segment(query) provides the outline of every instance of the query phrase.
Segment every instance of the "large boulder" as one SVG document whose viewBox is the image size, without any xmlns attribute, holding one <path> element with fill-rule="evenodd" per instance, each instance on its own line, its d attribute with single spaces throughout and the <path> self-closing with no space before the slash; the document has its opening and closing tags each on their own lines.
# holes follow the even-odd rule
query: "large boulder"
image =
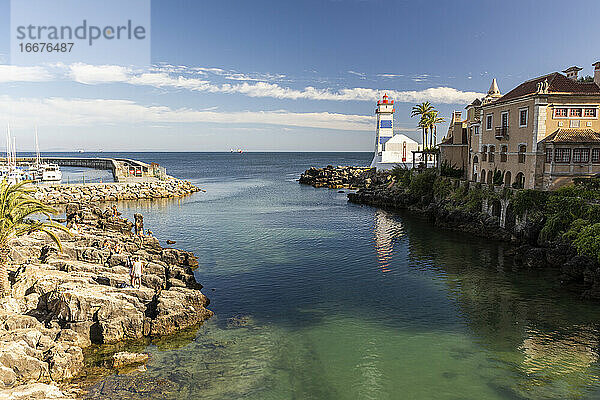
<svg viewBox="0 0 600 400">
<path fill-rule="evenodd" d="M 172 287 L 171 289 L 162 291 L 157 298 L 156 314 L 151 322 L 151 335 L 167 335 L 190 326 L 195 325 L 209 318 L 213 313 L 205 308 L 209 302 L 207 298 L 198 290 L 178 287 Z"/>
</svg>

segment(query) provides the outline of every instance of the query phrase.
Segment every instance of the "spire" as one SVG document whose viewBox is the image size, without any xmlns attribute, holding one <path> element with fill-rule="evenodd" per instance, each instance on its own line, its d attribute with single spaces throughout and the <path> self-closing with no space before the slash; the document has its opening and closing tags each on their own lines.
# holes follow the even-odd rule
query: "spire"
<svg viewBox="0 0 600 400">
<path fill-rule="evenodd" d="M 496 80 L 494 77 L 492 83 L 488 92 L 488 95 L 499 95 L 500 93 Z"/>
</svg>

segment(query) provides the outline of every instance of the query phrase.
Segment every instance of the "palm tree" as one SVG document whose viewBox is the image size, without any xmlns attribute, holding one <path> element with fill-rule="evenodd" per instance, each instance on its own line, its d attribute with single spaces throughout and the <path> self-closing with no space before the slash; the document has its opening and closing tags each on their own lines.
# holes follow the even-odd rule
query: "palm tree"
<svg viewBox="0 0 600 400">
<path fill-rule="evenodd" d="M 420 116 L 420 121 L 418 127 L 422 128 L 423 136 L 423 150 L 426 146 L 426 131 L 428 127 L 424 122 L 425 120 L 425 116 L 435 108 L 427 101 L 416 105 L 412 107 L 411 116 L 412 117 L 416 116 Z"/>
<path fill-rule="evenodd" d="M 433 149 L 437 143 L 437 124 L 445 122 L 444 118 L 440 117 L 438 111 L 434 109 L 428 113 L 427 118 L 427 122 L 430 128 L 431 138 L 430 142 Z"/>
<path fill-rule="evenodd" d="M 0 184 L 0 298 L 10 295 L 11 289 L 8 279 L 7 261 L 10 250 L 10 241 L 20 236 L 37 232 L 43 232 L 62 250 L 61 242 L 57 235 L 57 231 L 70 232 L 64 226 L 52 221 L 51 216 L 57 213 L 55 209 L 35 199 L 30 195 L 37 190 L 30 185 L 28 180 L 11 186 L 5 178 Z M 41 221 L 30 217 L 42 215 L 47 217 L 48 221 Z"/>
</svg>

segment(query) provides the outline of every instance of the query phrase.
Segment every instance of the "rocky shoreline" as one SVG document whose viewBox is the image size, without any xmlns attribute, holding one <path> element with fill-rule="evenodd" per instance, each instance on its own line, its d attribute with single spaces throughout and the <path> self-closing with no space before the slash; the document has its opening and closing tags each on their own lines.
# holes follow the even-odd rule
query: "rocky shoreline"
<svg viewBox="0 0 600 400">
<path fill-rule="evenodd" d="M 0 399 L 76 398 L 82 394 L 78 388 L 66 384 L 84 369 L 83 349 L 95 344 L 103 344 L 166 335 L 194 326 L 211 317 L 213 313 L 206 308 L 210 302 L 202 293 L 193 273 L 199 262 L 192 253 L 172 248 L 163 248 L 155 237 L 147 236 L 143 237 L 133 234 L 134 223 L 115 215 L 112 209 L 104 209 L 84 203 L 69 203 L 66 208 L 67 225 L 77 220 L 78 232 L 71 236 L 60 234 L 64 252 L 59 253 L 55 245 L 44 236 L 35 234 L 19 238 L 13 245 L 9 259 L 9 271 L 12 287 L 12 296 L 0 299 Z M 129 287 L 128 259 L 135 254 L 146 263 L 140 289 Z M 115 356 L 114 366 L 142 362 L 148 358 L 143 355 L 123 353 Z M 137 230 L 142 216 L 136 215 Z"/>
<path fill-rule="evenodd" d="M 174 178 L 170 178 L 162 181 L 156 180 L 144 182 L 124 183 L 103 183 L 69 184 L 39 185 L 37 191 L 34 195 L 35 198 L 48 204 L 57 205 L 62 205 L 75 202 L 84 202 L 82 203 L 115 201 L 128 200 L 149 200 L 167 198 L 181 197 L 186 196 L 201 190 L 189 182 Z"/>
<path fill-rule="evenodd" d="M 349 202 L 381 208 L 393 211 L 407 210 L 414 214 L 421 215 L 440 228 L 467 233 L 480 237 L 513 243 L 514 247 L 507 255 L 512 257 L 514 268 L 547 269 L 550 274 L 557 275 L 562 284 L 571 288 L 584 298 L 600 299 L 600 262 L 588 256 L 580 255 L 572 245 L 563 241 L 540 241 L 540 232 L 542 227 L 539 221 L 533 222 L 512 216 L 512 222 L 500 227 L 499 217 L 493 213 L 486 200 L 485 207 L 479 206 L 473 209 L 455 205 L 446 198 L 436 198 L 435 191 L 441 191 L 445 188 L 434 188 L 433 193 L 415 193 L 397 181 L 403 177 L 394 177 L 390 171 L 376 171 L 372 169 L 352 167 L 328 167 L 322 168 L 311 168 L 301 175 L 299 182 L 317 187 L 338 189 L 341 182 L 351 176 L 350 184 L 342 187 L 357 189 L 347 194 Z M 493 191 L 488 190 L 490 198 L 498 197 Z M 488 208 L 487 212 L 481 208 Z M 469 190 L 467 185 L 465 193 Z"/>
</svg>

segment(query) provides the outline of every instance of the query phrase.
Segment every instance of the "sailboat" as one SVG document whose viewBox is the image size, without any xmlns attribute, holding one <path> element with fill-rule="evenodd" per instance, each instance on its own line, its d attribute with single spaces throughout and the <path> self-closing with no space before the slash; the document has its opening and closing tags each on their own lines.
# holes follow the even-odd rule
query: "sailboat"
<svg viewBox="0 0 600 400">
<path fill-rule="evenodd" d="M 46 163 L 42 162 L 39 147 L 38 131 L 36 126 L 35 133 L 35 139 L 36 153 L 35 164 L 29 167 L 29 171 L 33 176 L 35 180 L 45 182 L 60 182 L 62 179 L 62 173 L 59 166 L 56 164 Z"/>
</svg>

